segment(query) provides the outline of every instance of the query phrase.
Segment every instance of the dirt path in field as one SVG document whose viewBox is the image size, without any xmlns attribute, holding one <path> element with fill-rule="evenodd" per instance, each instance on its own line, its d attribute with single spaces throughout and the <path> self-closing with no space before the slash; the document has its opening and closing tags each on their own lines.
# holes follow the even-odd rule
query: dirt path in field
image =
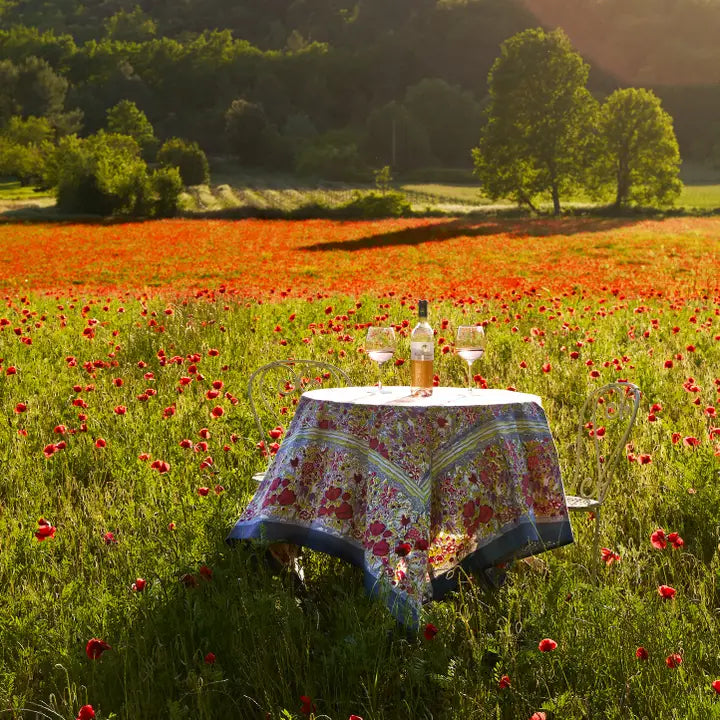
<svg viewBox="0 0 720 720">
<path fill-rule="evenodd" d="M 39 197 L 38 198 L 18 200 L 0 200 L 0 214 L 8 219 L 29 216 L 35 217 L 40 216 L 44 217 L 48 215 L 48 208 L 54 208 L 56 202 L 54 197 Z"/>
</svg>

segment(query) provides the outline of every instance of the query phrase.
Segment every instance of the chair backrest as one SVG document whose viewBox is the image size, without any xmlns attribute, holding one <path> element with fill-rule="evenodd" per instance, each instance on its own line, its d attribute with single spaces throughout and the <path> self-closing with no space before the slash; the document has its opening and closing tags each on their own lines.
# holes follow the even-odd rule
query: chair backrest
<svg viewBox="0 0 720 720">
<path fill-rule="evenodd" d="M 593 498 L 603 503 L 619 461 L 625 457 L 624 451 L 638 412 L 641 393 L 636 385 L 623 381 L 610 383 L 591 392 L 585 402 L 580 415 L 576 443 L 576 464 L 577 472 L 582 473 L 577 488 L 580 497 Z"/>
<path fill-rule="evenodd" d="M 297 403 L 300 395 L 307 390 L 320 387 L 340 385 L 351 386 L 351 381 L 348 375 L 337 367 L 323 361 L 297 359 L 270 362 L 255 370 L 249 378 L 248 387 L 248 396 L 260 439 L 268 443 L 268 431 L 273 427 L 267 423 L 276 423 L 282 420 L 281 415 L 291 416 L 293 408 Z"/>
</svg>

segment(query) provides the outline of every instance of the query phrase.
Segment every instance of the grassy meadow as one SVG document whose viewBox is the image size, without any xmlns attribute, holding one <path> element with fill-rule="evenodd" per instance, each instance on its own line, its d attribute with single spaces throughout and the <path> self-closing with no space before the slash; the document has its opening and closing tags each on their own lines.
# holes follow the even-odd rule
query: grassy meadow
<svg viewBox="0 0 720 720">
<path fill-rule="evenodd" d="M 0 485 L 0 718 L 76 718 L 90 704 L 97 718 L 210 718 L 414 720 L 720 718 L 720 697 L 711 684 L 720 678 L 720 481 L 720 289 L 720 220 L 683 218 L 647 223 L 528 220 L 469 225 L 413 221 L 368 223 L 173 222 L 118 225 L 2 225 L 0 232 L 5 255 L 0 280 L 6 289 L 0 314 L 0 441 L 3 475 Z M 406 635 L 381 604 L 365 597 L 360 570 L 316 552 L 304 555 L 307 595 L 298 594 L 288 578 L 270 573 L 257 546 L 227 547 L 224 539 L 254 490 L 251 475 L 265 466 L 244 390 L 251 371 L 271 358 L 308 357 L 335 362 L 359 384 L 373 383 L 376 371 L 361 352 L 367 324 L 393 323 L 401 336 L 397 358 L 407 360 L 416 298 L 430 297 L 431 321 L 437 331 L 436 369 L 444 386 L 464 384 L 464 363 L 451 351 L 457 325 L 484 321 L 489 349 L 476 368 L 491 387 L 510 387 L 541 395 L 563 466 L 566 489 L 572 491 L 575 420 L 588 390 L 618 377 L 638 384 L 643 393 L 640 416 L 603 515 L 600 543 L 621 557 L 592 575 L 592 519 L 574 516 L 575 544 L 513 567 L 503 588 L 493 591 L 468 579 L 454 596 L 425 607 L 425 621 L 439 628 L 433 639 Z M 408 384 L 409 362 L 386 368 L 385 383 Z M 650 540 L 659 527 L 685 541 L 659 549 Z M 538 650 L 544 637 L 558 642 L 552 653 Z M 674 600 L 660 597 L 661 584 L 676 589 Z"/>
</svg>

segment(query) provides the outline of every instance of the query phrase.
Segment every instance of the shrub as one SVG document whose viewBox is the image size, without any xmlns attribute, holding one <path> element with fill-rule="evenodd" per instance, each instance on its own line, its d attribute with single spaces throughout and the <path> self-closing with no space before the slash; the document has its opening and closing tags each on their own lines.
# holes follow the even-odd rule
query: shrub
<svg viewBox="0 0 720 720">
<path fill-rule="evenodd" d="M 177 209 L 177 195 L 181 186 L 180 176 L 176 169 L 162 169 L 148 176 L 147 166 L 140 156 L 138 143 L 129 136 L 100 132 L 83 140 L 73 136 L 62 139 L 46 165 L 46 181 L 49 187 L 55 187 L 58 207 L 63 212 L 109 215 L 150 217 L 157 214 L 164 216 L 175 213 Z"/>
<path fill-rule="evenodd" d="M 178 168 L 161 168 L 153 172 L 150 179 L 154 192 L 155 198 L 154 214 L 158 217 L 171 217 L 177 214 L 179 200 L 179 196 L 183 188 L 183 183 Z"/>
<path fill-rule="evenodd" d="M 373 192 L 365 193 L 355 192 L 353 200 L 339 208 L 341 214 L 353 217 L 370 218 L 397 217 L 410 215 L 412 210 L 405 195 L 399 192 Z"/>
<path fill-rule="evenodd" d="M 183 184 L 187 186 L 206 184 L 210 182 L 209 165 L 205 153 L 196 142 L 184 140 L 180 138 L 172 138 L 164 143 L 157 154 L 157 160 L 163 168 L 177 168 Z"/>
</svg>

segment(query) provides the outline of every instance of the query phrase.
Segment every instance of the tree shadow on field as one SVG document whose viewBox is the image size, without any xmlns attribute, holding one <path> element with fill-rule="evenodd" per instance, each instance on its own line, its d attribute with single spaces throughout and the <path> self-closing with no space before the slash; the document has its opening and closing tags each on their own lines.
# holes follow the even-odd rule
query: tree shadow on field
<svg viewBox="0 0 720 720">
<path fill-rule="evenodd" d="M 560 218 L 505 218 L 479 219 L 465 218 L 442 222 L 431 222 L 422 226 L 403 228 L 389 232 L 371 234 L 354 240 L 319 242 L 304 246 L 300 249 L 311 251 L 331 251 L 336 250 L 355 251 L 371 248 L 401 246 L 412 246 L 425 243 L 440 242 L 460 237 L 480 237 L 496 235 L 503 235 L 515 238 L 537 238 L 559 235 L 569 236 L 582 233 L 598 233 L 611 231 L 641 222 L 644 218 L 630 217 L 562 217 Z"/>
</svg>

